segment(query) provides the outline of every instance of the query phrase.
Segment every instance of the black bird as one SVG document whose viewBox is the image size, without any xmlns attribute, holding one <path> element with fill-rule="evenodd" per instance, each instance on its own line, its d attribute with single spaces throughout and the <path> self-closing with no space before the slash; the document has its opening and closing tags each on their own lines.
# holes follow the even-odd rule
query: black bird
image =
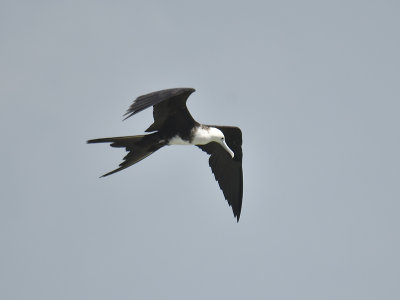
<svg viewBox="0 0 400 300">
<path fill-rule="evenodd" d="M 209 164 L 220 187 L 227 201 L 232 208 L 234 216 L 239 220 L 241 211 L 243 190 L 242 159 L 242 133 L 238 127 L 207 125 L 200 124 L 193 119 L 186 106 L 187 98 L 196 90 L 192 88 L 176 88 L 158 91 L 140 96 L 134 101 L 125 114 L 125 119 L 153 105 L 153 111 L 154 123 L 145 131 L 153 133 L 143 135 L 103 138 L 90 140 L 86 143 L 97 143 L 110 142 L 110 146 L 124 148 L 129 152 L 117 169 L 105 174 L 101 177 L 107 176 L 122 170 L 140 161 L 166 145 L 195 145 L 210 155 Z"/>
</svg>

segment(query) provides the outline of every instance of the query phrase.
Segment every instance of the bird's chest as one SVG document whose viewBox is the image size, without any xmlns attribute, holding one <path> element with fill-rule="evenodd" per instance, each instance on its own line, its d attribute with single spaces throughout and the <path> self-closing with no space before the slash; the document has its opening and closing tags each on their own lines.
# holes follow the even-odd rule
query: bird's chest
<svg viewBox="0 0 400 300">
<path fill-rule="evenodd" d="M 168 144 L 171 145 L 191 145 L 190 141 L 185 139 L 183 139 L 178 135 L 177 135 L 173 137 L 169 140 Z"/>
<path fill-rule="evenodd" d="M 184 132 L 180 132 L 172 136 L 169 140 L 168 144 L 171 145 L 203 145 L 208 143 L 212 141 L 208 130 L 200 127 L 195 127 L 190 130 L 191 131 Z"/>
</svg>

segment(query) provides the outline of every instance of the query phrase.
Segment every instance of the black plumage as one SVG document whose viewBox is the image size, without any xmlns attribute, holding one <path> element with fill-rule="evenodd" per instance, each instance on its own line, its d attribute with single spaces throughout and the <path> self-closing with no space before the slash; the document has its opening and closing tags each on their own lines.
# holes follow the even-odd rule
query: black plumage
<svg viewBox="0 0 400 300">
<path fill-rule="evenodd" d="M 243 188 L 242 156 L 242 135 L 241 131 L 238 127 L 218 126 L 212 126 L 220 129 L 224 134 L 228 145 L 235 155 L 232 159 L 230 156 L 218 143 L 214 142 L 204 145 L 198 145 L 198 147 L 209 154 L 210 154 L 209 160 L 209 164 L 216 179 L 225 197 L 232 209 L 235 217 L 239 220 L 242 206 Z"/>
<path fill-rule="evenodd" d="M 87 141 L 89 143 L 103 143 L 108 142 L 113 147 L 124 147 L 128 153 L 118 168 L 102 176 L 107 176 L 122 170 L 142 160 L 164 146 L 171 144 L 177 136 L 182 142 L 195 145 L 210 155 L 209 164 L 216 179 L 225 197 L 232 209 L 235 217 L 239 220 L 241 211 L 243 191 L 242 156 L 242 131 L 237 127 L 206 125 L 202 125 L 195 121 L 187 109 L 186 102 L 188 98 L 195 90 L 191 88 L 175 88 L 155 92 L 138 97 L 127 110 L 124 120 L 145 109 L 153 106 L 154 123 L 145 131 L 152 133 L 144 135 L 116 137 L 96 139 Z M 220 141 L 218 134 L 210 137 L 211 141 L 205 144 L 196 144 L 199 129 L 204 133 L 214 130 L 222 132 L 223 136 Z"/>
</svg>

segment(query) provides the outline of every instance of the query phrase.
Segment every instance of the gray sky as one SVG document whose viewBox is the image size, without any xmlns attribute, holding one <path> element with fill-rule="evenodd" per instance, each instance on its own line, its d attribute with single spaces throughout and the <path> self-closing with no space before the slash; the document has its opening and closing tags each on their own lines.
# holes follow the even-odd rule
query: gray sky
<svg viewBox="0 0 400 300">
<path fill-rule="evenodd" d="M 400 299 L 399 219 L 400 179 L 399 88 L 400 69 L 399 2 L 393 1 L 78 1 L 1 1 L 0 13 L 0 125 L 2 129 L 0 209 L 0 299 L 302 299 Z M 200 123 L 240 126 L 243 132 L 244 199 L 241 220 L 236 222 L 208 166 L 206 154 L 194 147 L 167 147 L 133 167 L 107 178 L 97 178 L 119 164 L 125 152 L 102 145 L 85 145 L 86 139 L 111 136 L 141 134 L 153 120 L 150 109 L 122 123 L 122 115 L 135 97 L 148 92 L 171 87 L 193 87 L 198 90 L 189 98 L 188 107 Z M 180 191 L 174 182 L 185 188 Z"/>
</svg>

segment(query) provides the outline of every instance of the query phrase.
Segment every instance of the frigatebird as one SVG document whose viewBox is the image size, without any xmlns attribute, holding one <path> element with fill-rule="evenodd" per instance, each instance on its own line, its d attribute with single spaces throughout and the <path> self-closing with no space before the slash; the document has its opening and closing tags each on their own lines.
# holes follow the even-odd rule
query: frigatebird
<svg viewBox="0 0 400 300">
<path fill-rule="evenodd" d="M 122 170 L 140 161 L 166 145 L 195 145 L 210 155 L 209 164 L 216 179 L 228 203 L 232 208 L 235 218 L 239 221 L 241 211 L 243 190 L 242 157 L 242 134 L 239 127 L 207 125 L 201 124 L 194 120 L 187 108 L 186 104 L 188 97 L 196 90 L 192 88 L 172 88 L 158 91 L 143 95 L 135 99 L 126 112 L 124 120 L 143 110 L 153 106 L 154 123 L 145 131 L 151 134 L 143 135 L 103 138 L 88 140 L 87 143 L 111 143 L 110 146 L 124 148 L 129 152 L 124 158 L 118 168 L 100 177 L 104 177 Z"/>
</svg>

